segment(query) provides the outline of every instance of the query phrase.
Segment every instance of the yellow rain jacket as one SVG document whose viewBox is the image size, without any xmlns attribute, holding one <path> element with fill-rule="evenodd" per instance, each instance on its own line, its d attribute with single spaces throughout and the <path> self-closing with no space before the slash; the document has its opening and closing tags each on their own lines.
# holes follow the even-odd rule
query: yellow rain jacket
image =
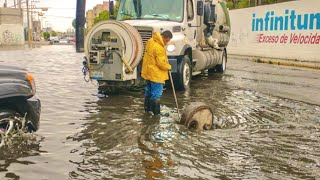
<svg viewBox="0 0 320 180">
<path fill-rule="evenodd" d="M 165 83 L 165 81 L 169 79 L 168 74 L 168 70 L 171 70 L 171 65 L 168 63 L 166 49 L 164 44 L 163 39 L 160 33 L 155 32 L 154 34 L 153 32 L 153 37 L 147 41 L 145 54 L 143 59 L 142 72 L 142 77 L 146 80 L 147 80 L 158 83 Z"/>
</svg>

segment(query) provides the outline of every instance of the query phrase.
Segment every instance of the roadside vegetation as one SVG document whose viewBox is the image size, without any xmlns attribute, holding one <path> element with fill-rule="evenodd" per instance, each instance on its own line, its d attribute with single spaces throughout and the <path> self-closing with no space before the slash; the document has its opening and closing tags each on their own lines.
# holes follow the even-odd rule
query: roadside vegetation
<svg viewBox="0 0 320 180">
<path fill-rule="evenodd" d="M 285 2 L 291 1 L 295 1 L 293 0 L 226 0 L 227 2 L 227 6 L 230 10 L 234 9 L 238 9 L 252 7 L 266 5 Z"/>
<path fill-rule="evenodd" d="M 115 2 L 114 11 L 113 15 L 110 16 L 110 14 L 109 10 L 106 10 L 100 13 L 94 20 L 94 24 L 95 24 L 103 20 L 105 20 L 114 19 L 116 16 L 118 12 L 120 2 L 119 4 L 119 1 L 121 0 L 116 0 Z"/>
</svg>

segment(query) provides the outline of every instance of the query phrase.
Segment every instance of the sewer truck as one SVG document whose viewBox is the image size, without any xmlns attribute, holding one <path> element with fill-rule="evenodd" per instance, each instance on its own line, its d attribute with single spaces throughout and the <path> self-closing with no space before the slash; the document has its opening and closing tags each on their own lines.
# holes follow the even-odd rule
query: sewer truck
<svg viewBox="0 0 320 180">
<path fill-rule="evenodd" d="M 171 71 L 176 89 L 183 90 L 189 88 L 191 77 L 197 75 L 206 71 L 222 73 L 226 70 L 227 56 L 227 47 L 230 36 L 230 19 L 228 10 L 225 1 L 221 0 L 121 0 L 116 20 L 103 21 L 96 24 L 87 34 L 85 38 L 85 47 L 84 74 L 88 74 L 90 79 L 98 81 L 100 93 L 116 92 L 120 88 L 130 88 L 143 85 L 144 81 L 141 76 L 141 70 L 145 44 L 152 36 L 153 32 L 162 32 L 169 29 L 172 33 L 173 37 L 167 47 L 168 60 L 172 67 Z"/>
</svg>

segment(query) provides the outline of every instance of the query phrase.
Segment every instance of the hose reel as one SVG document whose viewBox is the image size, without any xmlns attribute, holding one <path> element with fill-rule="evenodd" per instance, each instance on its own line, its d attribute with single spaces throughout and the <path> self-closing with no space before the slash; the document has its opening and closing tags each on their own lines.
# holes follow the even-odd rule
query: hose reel
<svg viewBox="0 0 320 180">
<path fill-rule="evenodd" d="M 85 41 L 85 54 L 87 59 L 89 63 L 89 67 L 96 64 L 111 64 L 115 61 L 120 59 L 126 68 L 125 71 L 126 74 L 132 73 L 134 68 L 137 67 L 141 60 L 143 55 L 143 46 L 142 39 L 138 31 L 133 27 L 126 23 L 118 21 L 112 21 L 102 21 L 98 23 L 90 30 L 86 36 Z"/>
</svg>

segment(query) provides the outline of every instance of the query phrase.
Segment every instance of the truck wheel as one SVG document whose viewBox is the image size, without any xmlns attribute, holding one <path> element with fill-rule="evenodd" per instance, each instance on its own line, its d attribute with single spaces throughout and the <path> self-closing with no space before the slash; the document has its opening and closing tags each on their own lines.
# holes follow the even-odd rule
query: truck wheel
<svg viewBox="0 0 320 180">
<path fill-rule="evenodd" d="M 191 65 L 189 57 L 186 55 L 185 55 L 182 60 L 178 67 L 178 74 L 177 81 L 175 83 L 176 89 L 179 90 L 184 90 L 189 88 L 191 79 L 192 72 L 191 69 Z"/>
<path fill-rule="evenodd" d="M 216 65 L 215 70 L 216 68 L 216 72 L 220 73 L 224 73 L 226 69 L 227 58 L 227 54 L 226 51 L 224 51 L 222 57 L 222 64 L 220 64 Z"/>
</svg>

